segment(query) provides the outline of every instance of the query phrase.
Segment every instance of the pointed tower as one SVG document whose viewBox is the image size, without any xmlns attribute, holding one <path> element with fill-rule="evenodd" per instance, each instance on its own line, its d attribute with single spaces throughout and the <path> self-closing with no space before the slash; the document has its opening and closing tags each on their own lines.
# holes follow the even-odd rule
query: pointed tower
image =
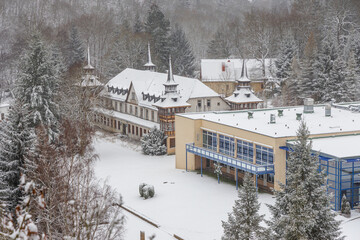
<svg viewBox="0 0 360 240">
<path fill-rule="evenodd" d="M 240 89 L 238 88 L 243 87 L 250 88 L 250 82 L 251 82 L 249 78 L 248 77 L 248 73 L 245 61 L 245 59 L 243 59 L 242 69 L 240 78 L 236 80 L 238 84 L 237 89 Z"/>
<path fill-rule="evenodd" d="M 148 41 L 148 61 L 144 66 L 146 71 L 147 70 L 153 72 L 157 71 L 156 70 L 156 66 L 152 63 L 151 56 L 150 48 L 150 44 Z"/>
<path fill-rule="evenodd" d="M 160 101 L 159 101 L 154 104 L 158 109 L 158 115 L 160 124 L 160 128 L 168 137 L 166 141 L 167 151 L 168 154 L 173 154 L 175 151 L 175 113 L 184 113 L 186 109 L 192 105 L 187 103 L 178 91 L 177 89 L 178 83 L 175 82 L 174 76 L 172 71 L 171 56 L 169 58 L 169 68 L 166 82 L 163 84 L 165 88 L 164 94 L 160 97 Z"/>
<path fill-rule="evenodd" d="M 90 60 L 90 49 L 88 44 L 87 53 L 87 65 L 83 67 L 85 74 L 92 75 L 94 74 L 95 68 L 91 65 Z"/>
<path fill-rule="evenodd" d="M 245 61 L 245 59 L 243 59 L 242 69 L 240 78 L 236 80 L 237 84 L 238 84 L 235 90 L 232 95 L 224 99 L 229 102 L 232 110 L 253 109 L 259 108 L 258 107 L 258 105 L 263 102 L 262 100 L 255 96 L 251 89 L 250 80 L 248 77 L 247 69 Z"/>
<path fill-rule="evenodd" d="M 175 82 L 172 70 L 171 57 L 170 55 L 169 57 L 169 67 L 167 79 L 166 83 L 162 84 L 165 86 L 165 94 L 171 93 L 175 93 L 177 92 L 177 88 L 178 84 Z"/>
<path fill-rule="evenodd" d="M 88 45 L 87 52 L 87 65 L 83 67 L 84 73 L 82 77 L 81 82 L 78 84 L 77 85 L 83 88 L 94 92 L 95 89 L 99 87 L 102 87 L 103 85 L 98 79 L 95 73 L 95 69 L 91 64 L 90 53 L 90 49 Z"/>
</svg>

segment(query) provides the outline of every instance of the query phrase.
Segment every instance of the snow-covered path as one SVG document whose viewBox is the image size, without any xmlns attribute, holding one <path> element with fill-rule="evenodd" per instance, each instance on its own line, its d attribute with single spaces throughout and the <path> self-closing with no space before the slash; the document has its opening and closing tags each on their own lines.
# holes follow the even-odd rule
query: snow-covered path
<svg viewBox="0 0 360 240">
<path fill-rule="evenodd" d="M 125 204 L 143 214 L 160 225 L 162 229 L 170 233 L 175 234 L 187 240 L 206 240 L 221 239 L 222 231 L 221 220 L 227 220 L 227 212 L 230 212 L 237 196 L 234 186 L 226 183 L 217 184 L 216 179 L 205 176 L 203 178 L 197 173 L 175 169 L 175 156 L 146 156 L 141 153 L 140 147 L 123 141 L 115 137 L 98 137 L 95 141 L 95 147 L 100 158 L 95 167 L 96 174 L 99 178 L 107 179 L 109 184 L 114 187 L 122 194 Z M 140 221 L 126 213 L 128 220 L 125 240 L 138 240 L 140 230 L 146 230 L 146 236 L 156 233 L 156 240 L 167 240 L 171 239 L 168 234 Z M 355 226 L 360 224 L 360 219 L 348 222 L 344 222 L 343 227 L 348 240 L 359 239 L 360 229 Z M 154 185 L 156 194 L 152 199 L 144 200 L 139 196 L 138 185 L 143 182 Z M 273 196 L 269 194 L 259 194 L 259 200 L 262 204 L 260 213 L 269 216 L 268 208 L 264 204 L 274 202 Z"/>
</svg>

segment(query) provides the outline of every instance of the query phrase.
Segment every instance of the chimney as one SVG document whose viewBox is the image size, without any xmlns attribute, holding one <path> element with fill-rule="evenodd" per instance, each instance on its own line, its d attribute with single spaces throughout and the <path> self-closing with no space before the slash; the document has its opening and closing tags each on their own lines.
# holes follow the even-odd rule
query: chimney
<svg viewBox="0 0 360 240">
<path fill-rule="evenodd" d="M 305 98 L 304 101 L 304 113 L 314 113 L 314 99 L 312 98 Z"/>
<path fill-rule="evenodd" d="M 326 104 L 325 109 L 325 116 L 327 117 L 331 117 L 331 105 L 330 104 Z"/>
<path fill-rule="evenodd" d="M 248 119 L 252 119 L 253 117 L 253 112 L 249 111 L 248 112 Z"/>
<path fill-rule="evenodd" d="M 275 114 L 270 114 L 270 122 L 271 124 L 275 124 L 276 122 L 276 118 Z"/>
<path fill-rule="evenodd" d="M 222 72 L 225 72 L 225 62 L 223 62 L 222 65 Z"/>
<path fill-rule="evenodd" d="M 278 109 L 278 117 L 282 117 L 283 115 L 283 109 Z"/>
<path fill-rule="evenodd" d="M 296 120 L 299 120 L 300 121 L 302 117 L 302 113 L 296 113 Z"/>
</svg>

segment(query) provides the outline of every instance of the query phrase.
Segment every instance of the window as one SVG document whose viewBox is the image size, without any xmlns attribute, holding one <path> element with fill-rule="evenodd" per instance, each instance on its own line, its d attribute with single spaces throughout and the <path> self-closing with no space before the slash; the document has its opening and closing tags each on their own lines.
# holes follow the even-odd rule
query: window
<svg viewBox="0 0 360 240">
<path fill-rule="evenodd" d="M 135 93 L 133 91 L 131 94 L 131 99 L 134 100 L 135 100 Z"/>
<path fill-rule="evenodd" d="M 135 131 L 134 130 L 134 125 L 132 125 L 132 132 L 133 136 Z"/>
<path fill-rule="evenodd" d="M 142 137 L 142 132 L 143 134 L 142 128 L 140 128 L 140 137 Z"/>
<path fill-rule="evenodd" d="M 217 134 L 215 133 L 203 130 L 203 147 L 216 151 L 217 149 Z"/>
<path fill-rule="evenodd" d="M 220 152 L 230 156 L 234 156 L 234 138 L 228 137 L 229 136 L 219 135 L 219 150 Z"/>
<path fill-rule="evenodd" d="M 273 154 L 273 149 L 265 147 L 258 145 L 256 145 L 256 162 L 257 164 L 262 165 L 273 164 L 274 155 Z"/>
<path fill-rule="evenodd" d="M 122 103 L 120 103 L 119 111 L 122 112 Z"/>
<path fill-rule="evenodd" d="M 217 102 L 217 106 L 220 106 L 220 102 Z"/>
<path fill-rule="evenodd" d="M 138 114 L 138 107 L 135 107 L 135 116 L 139 115 Z"/>
<path fill-rule="evenodd" d="M 211 107 L 211 100 L 209 99 L 207 99 L 207 107 Z"/>
<path fill-rule="evenodd" d="M 143 118 L 143 108 L 140 108 L 140 118 Z"/>
<path fill-rule="evenodd" d="M 171 138 L 170 141 L 170 148 L 174 148 L 175 146 L 175 138 Z"/>
<path fill-rule="evenodd" d="M 118 121 L 118 130 L 120 130 L 121 123 L 122 122 Z"/>
<path fill-rule="evenodd" d="M 197 105 L 200 109 L 202 105 L 201 100 L 199 100 L 197 101 Z"/>
<path fill-rule="evenodd" d="M 130 105 L 129 109 L 129 113 L 132 114 L 133 110 L 132 105 Z"/>
<path fill-rule="evenodd" d="M 146 117 L 145 115 L 147 121 L 149 118 L 148 109 L 146 109 L 146 115 L 145 113 Z"/>
<path fill-rule="evenodd" d="M 136 135 L 140 134 L 138 132 L 138 127 L 136 127 Z"/>
<path fill-rule="evenodd" d="M 154 111 L 151 111 L 151 120 L 154 121 L 155 115 Z"/>
<path fill-rule="evenodd" d="M 240 140 L 237 140 L 237 158 L 239 158 L 247 161 L 252 163 L 253 161 L 254 152 L 253 143 L 248 142 Z"/>
</svg>

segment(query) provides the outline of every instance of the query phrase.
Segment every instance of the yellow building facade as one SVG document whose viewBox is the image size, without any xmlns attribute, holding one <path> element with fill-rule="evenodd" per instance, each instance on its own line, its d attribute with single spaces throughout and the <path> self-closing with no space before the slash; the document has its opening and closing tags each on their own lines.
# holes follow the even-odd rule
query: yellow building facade
<svg viewBox="0 0 360 240">
<path fill-rule="evenodd" d="M 309 129 L 311 138 L 341 135 L 356 134 L 360 133 L 360 115 L 346 110 L 333 108 L 330 116 L 325 114 L 325 106 L 309 106 L 314 110 L 309 112 L 303 107 L 282 108 L 270 109 L 261 109 L 249 111 L 236 111 L 188 114 L 177 114 L 175 127 L 177 132 L 176 137 L 176 168 L 193 171 L 212 167 L 214 162 L 220 162 L 223 166 L 221 171 L 236 180 L 245 172 L 253 173 L 259 187 L 270 192 L 272 188 L 279 190 L 279 183 L 285 183 L 287 151 L 283 150 L 289 141 L 296 139 L 296 132 L 302 119 L 306 122 Z"/>
</svg>

